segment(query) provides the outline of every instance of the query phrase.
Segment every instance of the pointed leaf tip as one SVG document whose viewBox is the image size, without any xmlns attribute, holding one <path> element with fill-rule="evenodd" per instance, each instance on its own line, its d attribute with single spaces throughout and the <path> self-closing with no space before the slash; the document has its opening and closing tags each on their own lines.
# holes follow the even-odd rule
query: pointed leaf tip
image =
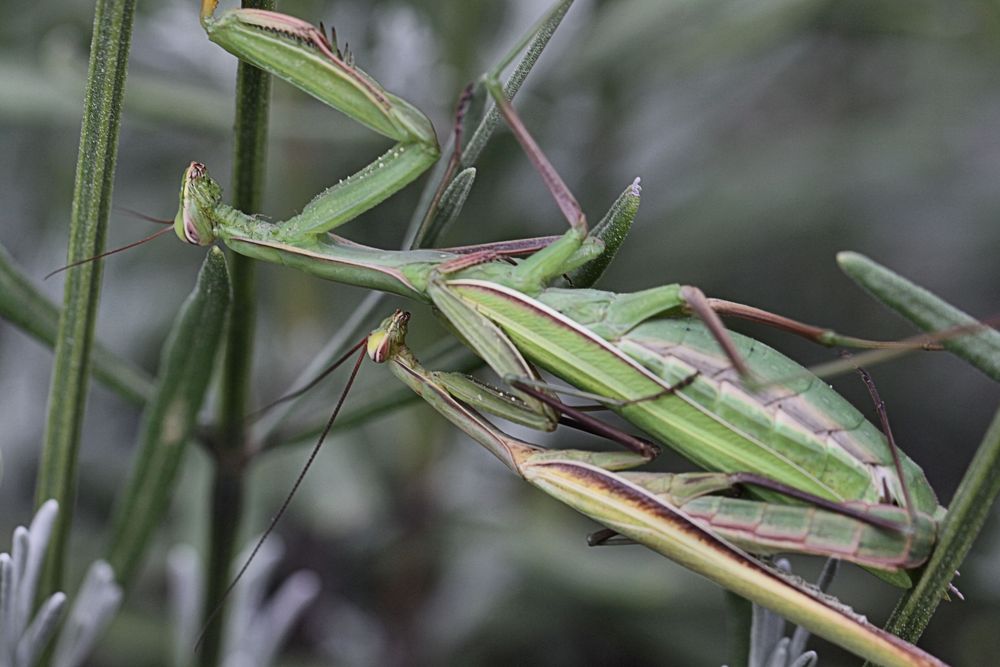
<svg viewBox="0 0 1000 667">
<path fill-rule="evenodd" d="M 1000 332 L 986 325 L 927 290 L 857 252 L 844 251 L 837 254 L 836 259 L 841 269 L 858 284 L 880 301 L 914 323 L 923 330 L 931 332 L 946 332 L 953 329 L 961 330 L 966 328 L 973 333 L 957 335 L 942 341 L 943 346 L 965 360 L 996 381 L 1000 382 Z"/>
<path fill-rule="evenodd" d="M 141 561 L 173 491 L 180 462 L 194 427 L 207 389 L 229 311 L 232 293 L 227 264 L 223 252 L 213 247 L 207 252 L 194 289 L 183 304 L 164 345 L 158 371 L 158 383 L 143 415 L 140 442 L 126 487 L 117 499 L 109 556 L 110 564 L 122 583 L 127 586 Z"/>
<path fill-rule="evenodd" d="M 605 250 L 599 257 L 570 273 L 570 281 L 575 287 L 584 288 L 593 286 L 602 275 L 613 260 L 628 234 L 637 214 L 640 202 L 641 186 L 638 176 L 620 195 L 600 222 L 595 226 L 590 235 L 604 242 Z"/>
</svg>

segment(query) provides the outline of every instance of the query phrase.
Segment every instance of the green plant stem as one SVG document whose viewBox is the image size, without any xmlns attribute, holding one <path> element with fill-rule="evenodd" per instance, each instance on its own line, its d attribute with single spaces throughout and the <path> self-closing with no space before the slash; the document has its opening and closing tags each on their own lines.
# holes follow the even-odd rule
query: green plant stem
<svg viewBox="0 0 1000 667">
<path fill-rule="evenodd" d="M 63 309 L 59 322 L 42 455 L 36 488 L 36 506 L 53 497 L 59 502 L 60 512 L 52 534 L 48 556 L 37 594 L 44 599 L 61 588 L 64 561 L 76 490 L 77 459 L 82 421 L 85 408 L 95 319 L 98 305 L 102 264 L 90 262 L 69 270 L 66 277 Z M 122 103 L 134 13 L 134 0 L 99 0 L 96 4 L 69 234 L 68 263 L 100 254 L 104 248 L 117 152 Z"/>
<path fill-rule="evenodd" d="M 727 611 L 726 621 L 728 634 L 730 638 L 730 665 L 748 665 L 751 649 L 752 603 L 740 596 L 729 591 L 724 591 L 724 598 Z"/>
<path fill-rule="evenodd" d="M 231 253 L 230 260 L 233 289 L 233 301 L 222 371 L 219 428 L 215 445 L 216 467 L 213 482 L 209 553 L 207 567 L 204 619 L 220 605 L 230 578 L 230 566 L 235 554 L 243 503 L 243 479 L 242 472 L 246 442 L 245 416 L 250 382 L 255 310 L 255 281 L 253 260 Z M 233 187 L 233 206 L 242 211 L 257 211 L 261 209 L 266 153 L 267 125 L 271 78 L 259 69 L 241 62 L 237 76 Z M 199 664 L 206 666 L 219 664 L 225 613 L 221 611 L 204 633 Z M 244 0 L 243 7 L 274 9 L 274 0 Z"/>
<path fill-rule="evenodd" d="M 938 544 L 919 581 L 902 599 L 889 620 L 886 629 L 910 642 L 917 642 L 945 594 L 956 570 L 961 565 L 982 528 L 1000 491 L 1000 410 L 998 410 L 960 484 L 941 527 Z"/>
</svg>

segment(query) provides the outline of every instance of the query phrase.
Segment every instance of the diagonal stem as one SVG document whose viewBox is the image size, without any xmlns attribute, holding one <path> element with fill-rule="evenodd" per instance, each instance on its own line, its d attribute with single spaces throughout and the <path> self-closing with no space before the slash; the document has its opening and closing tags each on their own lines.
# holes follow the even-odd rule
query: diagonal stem
<svg viewBox="0 0 1000 667">
<path fill-rule="evenodd" d="M 949 591 L 949 585 L 983 527 L 1000 492 L 1000 410 L 992 421 L 952 500 L 947 515 L 940 528 L 938 543 L 919 580 L 907 593 L 892 614 L 886 629 L 908 641 L 914 642 L 919 639 L 941 601 Z"/>
</svg>

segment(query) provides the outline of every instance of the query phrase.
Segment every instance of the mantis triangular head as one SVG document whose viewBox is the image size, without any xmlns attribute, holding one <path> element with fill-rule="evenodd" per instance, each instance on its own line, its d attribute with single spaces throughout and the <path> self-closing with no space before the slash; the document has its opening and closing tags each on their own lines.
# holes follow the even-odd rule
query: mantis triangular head
<svg viewBox="0 0 1000 667">
<path fill-rule="evenodd" d="M 212 244 L 215 238 L 213 228 L 214 212 L 221 200 L 222 188 L 210 177 L 204 164 L 197 162 L 192 162 L 183 173 L 178 212 L 174 220 L 174 230 L 180 239 L 190 244 L 203 246 Z"/>
</svg>

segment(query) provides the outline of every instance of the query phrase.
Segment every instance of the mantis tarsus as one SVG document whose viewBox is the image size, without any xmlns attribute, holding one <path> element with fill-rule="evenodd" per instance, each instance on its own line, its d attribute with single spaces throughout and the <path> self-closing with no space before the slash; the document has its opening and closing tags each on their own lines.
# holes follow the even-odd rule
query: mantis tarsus
<svg viewBox="0 0 1000 667">
<path fill-rule="evenodd" d="M 765 346 L 725 331 L 716 311 L 740 314 L 739 308 L 706 299 L 695 287 L 669 285 L 633 294 L 550 288 L 552 282 L 602 256 L 603 244 L 589 234 L 587 222 L 572 193 L 538 147 L 501 90 L 498 67 L 484 79 L 485 86 L 554 197 L 571 228 L 560 237 L 443 250 L 387 251 L 361 246 L 329 232 L 402 188 L 435 161 L 439 152 L 432 127 L 418 110 L 382 89 L 373 79 L 342 57 L 323 32 L 298 19 L 269 12 L 243 10 L 213 16 L 214 2 L 207 2 L 202 21 L 211 39 L 236 55 L 288 81 L 375 130 L 400 142 L 364 170 L 317 196 L 298 216 L 281 223 L 265 222 L 221 204 L 221 191 L 202 164 L 193 163 L 184 173 L 175 228 L 180 239 L 203 246 L 219 240 L 238 253 L 289 266 L 323 278 L 398 294 L 434 305 L 447 325 L 502 377 L 538 382 L 537 364 L 577 388 L 595 395 L 628 421 L 711 471 L 753 474 L 836 503 L 870 506 L 896 524 L 887 537 L 903 544 L 890 556 L 866 563 L 889 573 L 916 565 L 926 554 L 913 546 L 932 544 L 938 503 L 920 468 L 903 455 L 898 470 L 883 436 L 841 397 L 810 375 L 796 384 L 747 389 L 743 378 L 770 379 L 801 374 L 801 368 Z M 550 430 L 558 416 L 549 404 L 526 391 L 495 392 L 487 402 L 477 398 L 484 388 L 453 376 L 441 376 L 430 396 L 443 391 L 456 406 L 458 399 Z M 776 602 L 781 585 L 769 579 L 775 591 L 752 593 L 723 577 L 724 565 L 710 572 L 693 564 L 692 557 L 670 556 L 799 622 L 795 611 Z M 815 511 L 772 491 L 757 489 L 754 493 L 789 515 Z M 704 558 L 731 547 L 699 528 Z M 826 342 L 856 342 L 786 322 L 786 327 Z M 632 493 L 651 494 L 641 477 L 617 477 Z M 653 536 L 622 532 L 657 549 Z M 843 556 L 849 551 L 835 544 L 817 551 Z M 601 492 L 608 503 L 618 496 L 613 484 Z M 577 492 L 566 488 L 553 494 L 566 502 Z M 874 527 L 856 519 L 852 530 L 867 532 Z M 914 661 L 894 664 L 933 664 L 914 652 Z M 517 263 L 498 260 L 507 256 L 525 256 Z M 842 641 L 815 624 L 816 633 Z M 719 476 L 705 479 L 718 486 L 727 483 Z M 844 644 L 864 654 L 860 642 Z M 912 504 L 899 511 L 908 491 Z"/>
</svg>

